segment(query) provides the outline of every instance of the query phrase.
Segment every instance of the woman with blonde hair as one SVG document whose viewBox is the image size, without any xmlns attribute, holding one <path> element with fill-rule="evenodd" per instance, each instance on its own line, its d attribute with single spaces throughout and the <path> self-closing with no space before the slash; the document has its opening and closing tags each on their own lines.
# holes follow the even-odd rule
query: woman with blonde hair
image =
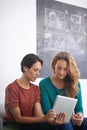
<svg viewBox="0 0 87 130">
<path fill-rule="evenodd" d="M 67 52 L 63 51 L 64 52 L 60 52 L 54 56 L 54 57 L 51 64 L 52 66 L 53 74 L 48 77 L 45 78 L 41 80 L 39 84 L 41 93 L 41 103 L 44 114 L 49 113 L 51 110 L 53 115 L 54 114 L 55 116 L 55 113 L 53 113 L 52 109 L 56 96 L 59 95 L 70 97 L 78 99 L 78 101 L 76 105 L 74 113 L 71 117 L 71 119 L 69 123 L 66 123 L 64 122 L 65 118 L 65 114 L 63 113 L 61 113 L 55 117 L 55 118 L 51 120 L 49 127 L 51 127 L 51 123 L 53 128 L 54 125 L 54 129 L 58 130 L 87 130 L 87 119 L 83 117 L 83 110 L 82 101 L 81 86 L 79 80 L 80 76 L 80 72 L 78 68 L 75 60 L 71 54 Z"/>
</svg>

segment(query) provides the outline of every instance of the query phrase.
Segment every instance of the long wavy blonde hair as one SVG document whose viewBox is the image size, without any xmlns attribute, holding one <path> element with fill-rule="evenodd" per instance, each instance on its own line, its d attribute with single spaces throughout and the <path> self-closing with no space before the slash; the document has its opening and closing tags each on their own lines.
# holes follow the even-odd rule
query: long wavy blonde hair
<svg viewBox="0 0 87 130">
<path fill-rule="evenodd" d="M 63 52 L 59 52 L 53 59 L 52 62 L 52 66 L 53 72 L 55 70 L 55 66 L 58 60 L 65 60 L 67 62 L 68 66 L 68 73 L 64 80 L 65 85 L 64 86 L 66 89 L 66 96 L 71 97 L 75 97 L 76 93 L 77 95 L 78 90 L 77 83 L 78 85 L 78 80 L 80 76 L 80 72 L 78 68 L 75 60 L 71 54 L 65 51 L 61 51 Z"/>
</svg>

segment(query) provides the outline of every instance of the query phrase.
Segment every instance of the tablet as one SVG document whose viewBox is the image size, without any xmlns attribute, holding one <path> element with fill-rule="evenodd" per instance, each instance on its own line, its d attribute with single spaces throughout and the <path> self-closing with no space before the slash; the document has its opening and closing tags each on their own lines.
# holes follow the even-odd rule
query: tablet
<svg viewBox="0 0 87 130">
<path fill-rule="evenodd" d="M 63 122 L 68 123 L 70 120 L 71 116 L 74 111 L 75 105 L 76 107 L 77 99 L 64 96 L 57 95 L 56 99 L 53 106 L 53 110 L 54 110 L 56 114 L 63 113 L 65 113 L 66 117 L 65 116 L 65 121 Z"/>
</svg>

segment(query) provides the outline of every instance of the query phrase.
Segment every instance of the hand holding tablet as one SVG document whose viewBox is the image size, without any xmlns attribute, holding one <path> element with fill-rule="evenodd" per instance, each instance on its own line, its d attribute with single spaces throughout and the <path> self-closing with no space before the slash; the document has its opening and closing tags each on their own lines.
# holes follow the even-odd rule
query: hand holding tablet
<svg viewBox="0 0 87 130">
<path fill-rule="evenodd" d="M 77 99 L 64 96 L 57 95 L 53 108 L 54 112 L 57 114 L 61 113 L 65 113 L 66 117 L 65 118 L 65 123 L 68 123 L 69 122 L 72 115 L 74 111 L 75 105 L 76 107 Z"/>
</svg>

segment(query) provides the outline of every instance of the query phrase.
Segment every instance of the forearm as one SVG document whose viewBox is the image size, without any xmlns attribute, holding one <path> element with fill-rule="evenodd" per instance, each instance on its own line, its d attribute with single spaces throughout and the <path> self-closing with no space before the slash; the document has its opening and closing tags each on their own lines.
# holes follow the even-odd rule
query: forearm
<svg viewBox="0 0 87 130">
<path fill-rule="evenodd" d="M 38 123 L 44 121 L 44 116 L 42 112 L 40 111 L 39 113 L 40 108 L 38 111 L 36 109 L 35 115 L 31 117 L 29 116 L 22 116 L 20 110 L 20 108 L 15 108 L 11 110 L 10 110 L 13 117 L 16 122 L 20 124 L 27 124 L 31 123 L 29 124 L 34 123 Z"/>
<path fill-rule="evenodd" d="M 16 122 L 20 124 L 28 124 L 37 123 L 45 121 L 45 120 L 44 116 L 38 117 L 26 117 L 20 116 L 22 117 L 16 118 Z"/>
</svg>

